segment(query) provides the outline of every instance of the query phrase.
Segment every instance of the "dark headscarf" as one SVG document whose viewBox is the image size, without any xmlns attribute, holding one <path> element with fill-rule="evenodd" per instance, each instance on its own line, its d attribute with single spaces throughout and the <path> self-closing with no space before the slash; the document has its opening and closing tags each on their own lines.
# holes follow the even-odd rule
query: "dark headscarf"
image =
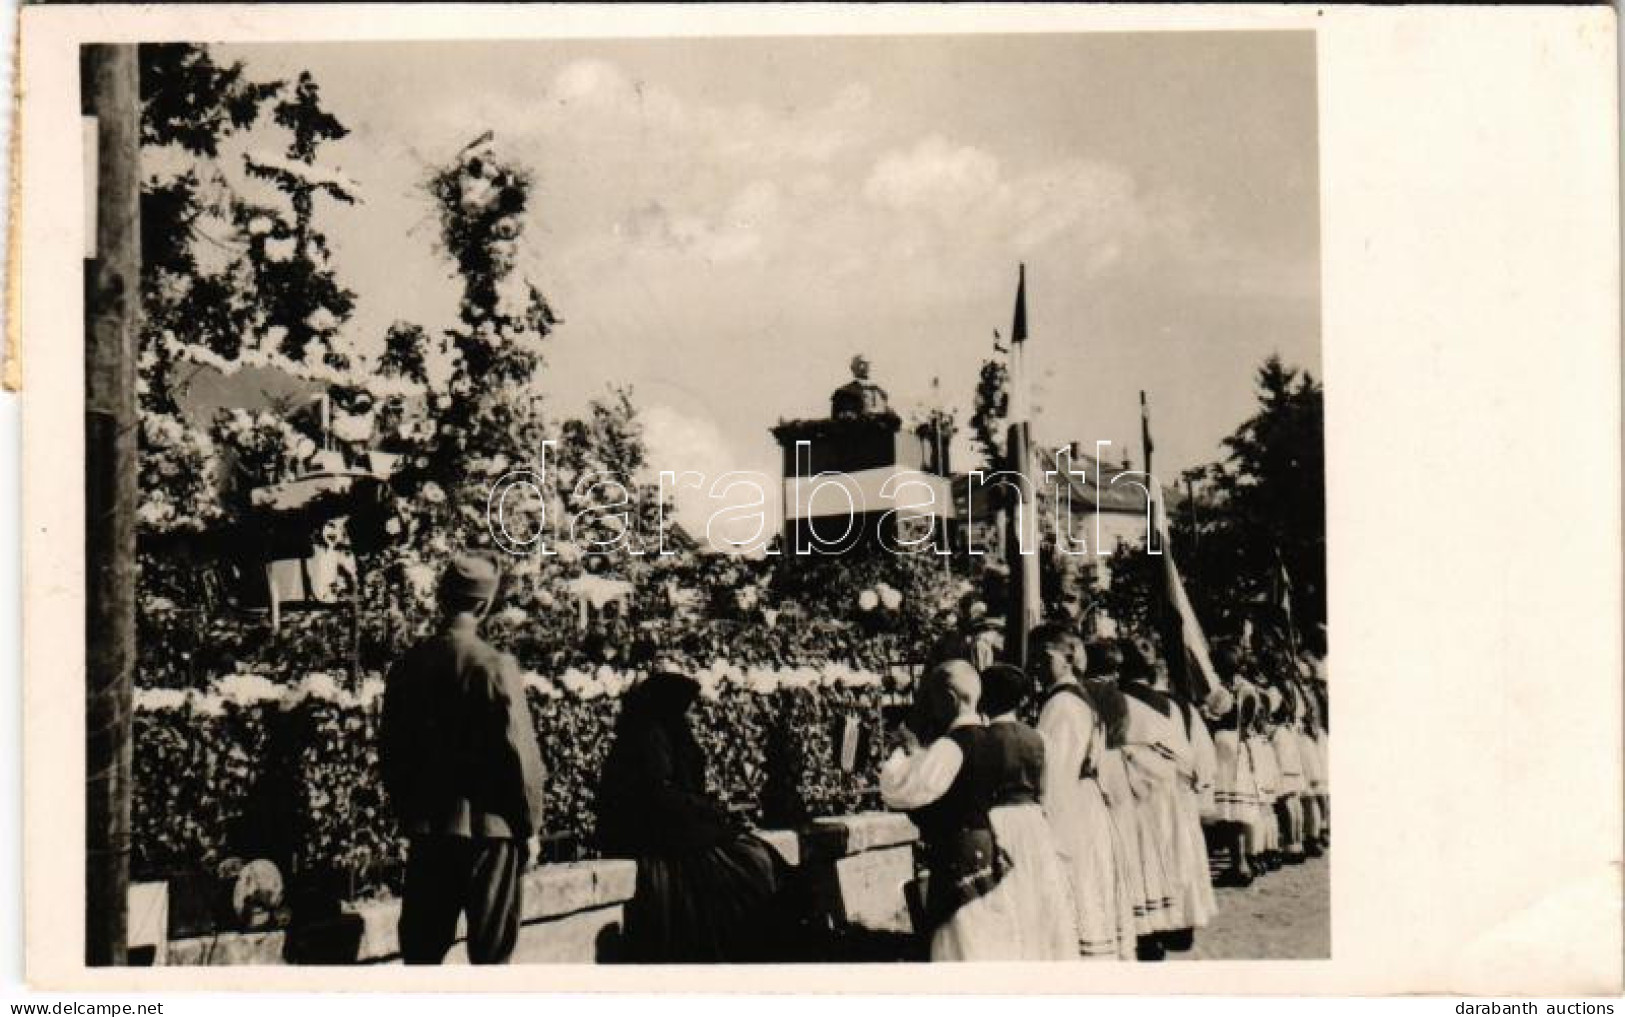
<svg viewBox="0 0 1625 1017">
<path fill-rule="evenodd" d="M 698 697 L 700 688 L 696 680 L 675 672 L 656 672 L 629 690 L 622 699 L 621 711 L 617 721 L 617 733 L 640 730 L 647 726 L 657 726 L 673 732 L 688 729 L 686 714 Z"/>
<path fill-rule="evenodd" d="M 632 856 L 701 847 L 721 841 L 730 835 L 727 811 L 705 791 L 705 757 L 685 715 L 698 696 L 699 686 L 693 679 L 671 672 L 656 672 L 624 695 L 614 741 L 605 762 L 598 799 L 598 834 L 601 847 L 612 855 Z"/>
<path fill-rule="evenodd" d="M 992 664 L 981 672 L 982 688 L 981 708 L 984 715 L 991 718 L 1018 710 L 1027 700 L 1033 691 L 1031 682 L 1020 668 L 1007 664 Z"/>
</svg>

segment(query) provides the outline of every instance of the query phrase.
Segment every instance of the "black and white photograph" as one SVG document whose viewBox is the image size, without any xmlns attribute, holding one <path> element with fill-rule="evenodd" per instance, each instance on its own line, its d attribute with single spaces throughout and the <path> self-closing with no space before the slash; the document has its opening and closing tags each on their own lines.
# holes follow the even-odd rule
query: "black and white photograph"
<svg viewBox="0 0 1625 1017">
<path fill-rule="evenodd" d="M 136 622 L 130 745 L 122 750 L 92 728 L 90 771 L 127 750 L 129 806 L 90 817 L 86 961 L 129 964 L 1111 962 L 1327 957 L 1331 828 L 1314 35 L 1303 31 L 1004 36 L 86 47 L 85 81 L 136 73 L 139 284 L 133 561 L 92 560 L 93 570 L 133 571 Z M 121 902 L 106 850 L 129 845 Z M 123 906 L 125 941 L 98 937 Z M 90 629 L 88 660 L 117 652 Z"/>
<path fill-rule="evenodd" d="M 11 300 L 22 324 L 6 380 L 26 396 L 21 458 L 23 910 L 30 988 L 222 991 L 709 993 L 1109 995 L 1611 991 L 1620 984 L 1621 660 L 1617 139 L 1592 129 L 1616 112 L 1609 12 L 1508 10 L 1453 23 L 1431 9 L 909 5 L 153 6 L 62 5 L 23 12 Z M 1597 481 L 1565 502 L 1556 480 Z"/>
</svg>

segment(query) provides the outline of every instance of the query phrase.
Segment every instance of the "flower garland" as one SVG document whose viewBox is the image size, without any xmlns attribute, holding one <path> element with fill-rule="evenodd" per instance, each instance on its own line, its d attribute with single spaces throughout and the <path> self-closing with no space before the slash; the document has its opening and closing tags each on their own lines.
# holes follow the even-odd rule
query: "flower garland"
<svg viewBox="0 0 1625 1017">
<path fill-rule="evenodd" d="M 137 688 L 133 704 L 139 712 L 160 712 L 185 709 L 199 715 L 221 716 L 228 706 L 242 708 L 270 705 L 289 711 L 313 701 L 348 709 L 370 710 L 379 704 L 386 685 L 380 676 L 370 675 L 355 692 L 343 688 L 340 677 L 327 672 L 309 672 L 296 683 L 282 683 L 258 673 L 238 673 L 221 677 L 205 690 Z M 719 661 L 692 673 L 706 699 L 716 702 L 729 688 L 766 696 L 780 690 L 858 689 L 907 690 L 913 683 L 907 675 L 892 676 L 839 664 L 778 669 L 741 666 Z M 525 687 L 543 699 L 583 702 L 599 699 L 618 699 L 645 677 L 645 673 L 602 666 L 592 671 L 570 668 L 555 679 L 529 670 L 522 675 Z"/>
</svg>

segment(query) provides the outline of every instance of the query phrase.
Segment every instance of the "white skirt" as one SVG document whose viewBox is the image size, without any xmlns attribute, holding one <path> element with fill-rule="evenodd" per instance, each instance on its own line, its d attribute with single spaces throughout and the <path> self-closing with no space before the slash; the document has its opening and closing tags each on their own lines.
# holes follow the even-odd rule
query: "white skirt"
<svg viewBox="0 0 1625 1017">
<path fill-rule="evenodd" d="M 1139 898 L 1130 891 L 1127 877 L 1131 859 L 1096 778 L 1078 780 L 1063 800 L 1048 800 L 1045 807 L 1071 892 L 1076 933 L 1074 954 L 1090 959 L 1134 959 L 1136 931 L 1133 909 Z"/>
<path fill-rule="evenodd" d="M 1314 735 L 1307 733 L 1300 733 L 1300 752 L 1307 793 L 1314 795 L 1323 794 L 1325 787 L 1325 765 L 1321 743 Z"/>
<path fill-rule="evenodd" d="M 961 906 L 933 934 L 930 947 L 931 962 L 954 961 L 990 961 L 1011 959 L 1011 944 L 1017 936 L 1018 926 L 1013 895 L 1004 891 L 1009 880 L 1008 875 L 993 891 Z"/>
<path fill-rule="evenodd" d="M 1273 808 L 1279 794 L 1279 774 L 1274 753 L 1268 740 L 1260 736 L 1248 736 L 1243 746 L 1251 763 L 1258 791 L 1255 807 L 1251 810 L 1250 825 L 1260 850 L 1275 850 L 1278 842 L 1278 821 Z"/>
<path fill-rule="evenodd" d="M 1174 840 L 1176 845 L 1177 883 L 1173 908 L 1174 928 L 1198 928 L 1206 926 L 1216 911 L 1216 898 L 1213 891 L 1205 837 L 1202 830 L 1200 797 L 1194 789 L 1181 788 L 1177 791 Z"/>
<path fill-rule="evenodd" d="M 1258 787 L 1248 753 L 1244 750 L 1238 733 L 1234 730 L 1220 730 L 1213 737 L 1217 762 L 1215 780 L 1215 805 L 1214 818 L 1220 821 L 1236 823 L 1252 823 L 1259 801 Z"/>
<path fill-rule="evenodd" d="M 1301 744 L 1298 732 L 1283 725 L 1275 731 L 1271 738 L 1271 746 L 1274 752 L 1278 767 L 1277 789 L 1280 796 L 1284 797 L 1303 793 L 1307 787 L 1301 756 Z"/>
<path fill-rule="evenodd" d="M 1045 960 L 1076 960 L 1079 955 L 1079 939 L 1072 886 L 1059 855 L 1055 836 L 1040 804 L 1022 804 L 994 808 L 989 815 L 998 844 L 1011 858 L 1013 867 L 990 896 L 1008 895 L 1015 927 L 1012 939 L 999 959 L 1032 961 Z"/>
<path fill-rule="evenodd" d="M 1142 789 L 1136 788 L 1120 752 L 1110 752 L 1102 775 L 1103 787 L 1112 816 L 1127 846 L 1128 879 L 1131 889 L 1136 936 L 1144 936 L 1171 929 L 1172 882 L 1169 864 L 1171 845 L 1166 838 L 1172 825 L 1164 821 L 1160 806 L 1165 805 L 1171 818 L 1171 800 L 1164 802 L 1159 797 L 1159 789 L 1154 786 Z"/>
</svg>

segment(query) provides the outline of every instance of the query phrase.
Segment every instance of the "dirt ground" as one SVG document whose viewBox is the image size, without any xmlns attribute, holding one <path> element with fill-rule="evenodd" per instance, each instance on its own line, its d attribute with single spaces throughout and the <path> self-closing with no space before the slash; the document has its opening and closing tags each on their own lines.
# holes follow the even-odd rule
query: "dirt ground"
<svg viewBox="0 0 1625 1017">
<path fill-rule="evenodd" d="M 1285 866 L 1256 880 L 1246 889 L 1217 888 L 1218 912 L 1211 925 L 1197 933 L 1195 949 L 1183 956 L 1192 959 L 1294 959 L 1330 957 L 1330 923 L 1329 880 L 1330 852 L 1324 856 L 1295 866 Z"/>
</svg>

